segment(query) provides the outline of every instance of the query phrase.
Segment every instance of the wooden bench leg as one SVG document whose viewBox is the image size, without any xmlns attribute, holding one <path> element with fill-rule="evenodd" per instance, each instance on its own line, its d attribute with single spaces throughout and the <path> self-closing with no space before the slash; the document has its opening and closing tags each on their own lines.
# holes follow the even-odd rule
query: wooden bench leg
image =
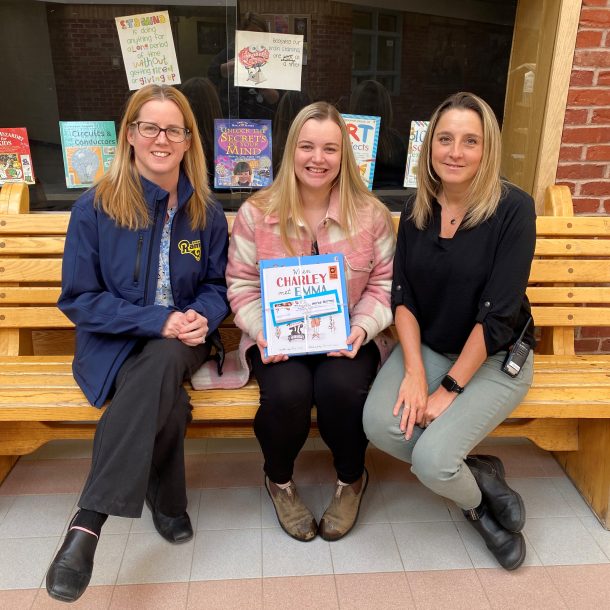
<svg viewBox="0 0 610 610">
<path fill-rule="evenodd" d="M 8 475 L 18 460 L 20 456 L 6 455 L 0 455 L 0 485 Z"/>
<path fill-rule="evenodd" d="M 610 421 L 606 419 L 579 419 L 579 451 L 559 452 L 555 454 L 559 462 L 563 467 L 567 474 L 605 528 L 610 530 Z"/>
</svg>

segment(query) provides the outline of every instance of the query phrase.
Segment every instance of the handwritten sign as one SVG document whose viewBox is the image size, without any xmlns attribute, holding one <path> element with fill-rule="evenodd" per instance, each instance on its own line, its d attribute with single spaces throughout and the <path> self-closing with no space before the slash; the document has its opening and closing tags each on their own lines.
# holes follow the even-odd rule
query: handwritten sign
<svg viewBox="0 0 610 610">
<path fill-rule="evenodd" d="M 120 17 L 115 18 L 127 77 L 130 90 L 136 90 L 150 83 L 175 85 L 181 83 L 168 11 L 159 12 Z"/>
<path fill-rule="evenodd" d="M 244 31 L 236 31 L 235 47 L 236 51 L 235 61 L 234 84 L 241 87 L 292 90 L 301 91 L 301 79 L 303 56 L 303 35 L 293 35 L 273 33 Z"/>
</svg>

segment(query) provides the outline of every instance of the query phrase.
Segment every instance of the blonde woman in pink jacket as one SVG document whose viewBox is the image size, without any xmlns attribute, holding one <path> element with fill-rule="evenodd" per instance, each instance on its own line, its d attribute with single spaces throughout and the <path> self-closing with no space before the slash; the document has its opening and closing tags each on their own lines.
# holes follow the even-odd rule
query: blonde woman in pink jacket
<svg viewBox="0 0 610 610">
<path fill-rule="evenodd" d="M 261 389 L 260 405 L 253 425 L 264 455 L 265 485 L 273 503 L 281 527 L 296 540 L 309 541 L 318 533 L 326 540 L 336 540 L 348 533 L 355 523 L 368 478 L 364 464 L 367 441 L 362 425 L 363 405 L 381 359 L 389 347 L 389 338 L 381 332 L 391 324 L 390 292 L 395 238 L 389 211 L 366 188 L 359 174 L 344 122 L 336 109 L 328 103 L 318 102 L 303 108 L 296 117 L 289 132 L 281 166 L 273 185 L 253 195 L 239 210 L 233 227 L 227 271 L 228 295 L 237 325 L 242 331 L 252 369 Z M 258 260 L 320 253 L 341 253 L 345 256 L 351 333 L 347 340 L 353 350 L 318 355 L 296 356 L 279 355 L 265 358 Z M 336 487 L 329 505 L 319 523 L 300 498 L 292 478 L 294 462 L 309 435 L 312 405 L 317 406 L 317 421 L 321 436 L 332 452 L 337 475 Z"/>
</svg>

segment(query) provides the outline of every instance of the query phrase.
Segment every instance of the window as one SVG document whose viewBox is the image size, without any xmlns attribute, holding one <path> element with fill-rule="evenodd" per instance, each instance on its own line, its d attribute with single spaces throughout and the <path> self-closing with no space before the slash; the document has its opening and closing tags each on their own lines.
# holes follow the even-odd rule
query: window
<svg viewBox="0 0 610 610">
<path fill-rule="evenodd" d="M 402 18 L 401 14 L 383 11 L 363 9 L 359 7 L 353 11 L 353 30 L 352 85 L 354 86 L 365 80 L 375 80 L 383 84 L 391 94 L 396 95 L 400 92 L 400 68 L 402 25 Z"/>
</svg>

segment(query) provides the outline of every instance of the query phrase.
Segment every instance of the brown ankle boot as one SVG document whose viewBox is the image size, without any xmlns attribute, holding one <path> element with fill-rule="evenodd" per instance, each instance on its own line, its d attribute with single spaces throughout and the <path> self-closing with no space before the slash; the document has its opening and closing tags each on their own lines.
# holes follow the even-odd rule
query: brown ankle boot
<svg viewBox="0 0 610 610">
<path fill-rule="evenodd" d="M 363 475 L 359 481 L 349 485 L 343 485 L 337 484 L 333 497 L 320 522 L 319 527 L 319 532 L 322 538 L 328 541 L 334 541 L 343 537 L 352 529 L 356 522 L 362 498 L 367 486 L 368 480 L 368 473 L 365 468 Z"/>
<path fill-rule="evenodd" d="M 271 481 L 265 475 L 265 485 L 273 504 L 280 525 L 285 532 L 295 539 L 302 541 L 310 541 L 315 537 L 318 529 L 315 519 L 310 511 L 300 498 L 295 485 L 291 480 L 288 488 L 281 488 Z"/>
</svg>

